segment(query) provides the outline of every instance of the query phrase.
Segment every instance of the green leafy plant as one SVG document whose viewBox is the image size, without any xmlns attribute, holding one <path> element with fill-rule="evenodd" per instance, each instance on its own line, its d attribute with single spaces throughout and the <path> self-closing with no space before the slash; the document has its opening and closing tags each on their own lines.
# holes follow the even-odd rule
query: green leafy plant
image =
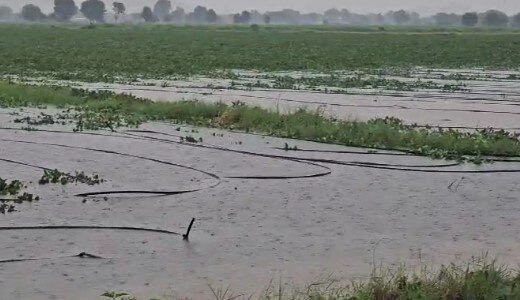
<svg viewBox="0 0 520 300">
<path fill-rule="evenodd" d="M 95 185 L 103 183 L 104 179 L 100 178 L 96 173 L 91 176 L 86 175 L 82 170 L 81 172 L 75 171 L 74 175 L 60 171 L 56 169 L 54 170 L 44 170 L 44 173 L 40 179 L 38 184 L 43 185 L 51 183 L 56 184 L 61 183 L 59 184 L 65 185 L 69 183 L 81 183 L 89 185 Z"/>
<path fill-rule="evenodd" d="M 50 183 L 57 184 L 55 183 L 60 183 L 64 185 L 68 183 L 69 181 L 68 175 L 55 169 L 56 170 L 44 170 L 44 174 L 42 176 L 39 181 L 39 184 L 42 185 Z"/>
<path fill-rule="evenodd" d="M 4 179 L 0 178 L 0 196 L 7 196 L 0 198 L 0 213 L 3 214 L 13 212 L 15 211 L 15 207 L 13 203 L 18 204 L 25 202 L 39 201 L 39 196 L 30 193 L 24 192 L 22 194 L 22 190 L 27 187 L 20 181 L 16 180 L 8 181 Z"/>
<path fill-rule="evenodd" d="M 8 181 L 4 179 L 0 178 L 0 195 L 16 195 L 25 187 L 23 183 L 21 181 L 17 180 Z"/>
</svg>

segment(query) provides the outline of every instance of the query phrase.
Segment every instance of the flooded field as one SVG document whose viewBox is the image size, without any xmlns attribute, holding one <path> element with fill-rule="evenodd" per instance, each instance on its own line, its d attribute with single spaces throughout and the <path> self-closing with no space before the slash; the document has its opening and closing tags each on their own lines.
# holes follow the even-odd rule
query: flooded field
<svg viewBox="0 0 520 300">
<path fill-rule="evenodd" d="M 0 288 L 5 299 L 95 299 L 106 290 L 127 290 L 142 298 L 162 295 L 198 299 L 211 298 L 210 285 L 215 288 L 231 287 L 242 294 L 259 293 L 271 280 L 304 284 L 329 275 L 345 280 L 364 278 L 379 264 L 394 266 L 404 263 L 410 268 L 466 260 L 472 256 L 485 253 L 515 267 L 520 261 L 520 229 L 518 221 L 520 210 L 520 161 L 478 165 L 413 156 L 402 152 L 374 150 L 275 138 L 261 135 L 158 123 L 147 123 L 133 130 L 73 132 L 71 125 L 43 125 L 34 130 L 22 130 L 24 124 L 14 123 L 15 118 L 55 112 L 51 109 L 0 109 L 0 177 L 15 177 L 27 183 L 27 191 L 41 196 L 39 201 L 17 204 L 16 211 L 0 215 L 2 254 L 0 258 Z M 247 87 L 243 83 L 270 80 L 261 74 L 244 73 L 233 87 L 229 79 L 197 79 L 162 83 L 116 84 L 73 83 L 77 86 L 129 93 L 152 100 L 175 101 L 186 99 L 231 103 L 236 101 L 284 111 L 300 108 L 319 109 L 329 116 L 365 120 L 377 117 L 394 116 L 408 123 L 469 129 L 491 127 L 520 132 L 520 81 L 510 74 L 473 72 L 463 80 L 441 79 L 452 73 L 462 74 L 461 70 L 436 70 L 398 78 L 403 81 L 419 76 L 442 84 L 461 83 L 465 91 L 417 90 L 408 91 L 362 88 L 333 93 L 302 87 L 297 90 Z M 98 185 L 37 185 L 44 168 L 98 175 L 105 181 Z M 197 218 L 188 243 L 182 236 L 192 218 Z M 44 228 L 5 229 L 5 227 L 48 226 Z M 139 228 L 168 230 L 172 232 L 139 231 Z M 188 134 L 200 142 L 184 141 Z"/>
<path fill-rule="evenodd" d="M 492 128 L 503 129 L 514 132 L 520 131 L 520 73 L 476 70 L 446 70 L 417 68 L 400 75 L 392 74 L 374 76 L 369 73 L 335 73 L 334 78 L 339 78 L 339 82 L 344 83 L 347 78 L 356 78 L 355 87 L 343 88 L 336 86 L 328 86 L 330 74 L 295 72 L 283 72 L 271 73 L 236 71 L 233 79 L 222 79 L 198 77 L 166 81 L 143 80 L 128 84 L 120 83 L 106 84 L 52 81 L 50 82 L 97 90 L 108 90 L 160 101 L 198 100 L 216 103 L 221 102 L 229 104 L 239 101 L 248 105 L 258 106 L 283 112 L 290 112 L 302 108 L 319 111 L 334 118 L 366 121 L 374 118 L 395 117 L 409 124 L 458 129 Z M 317 85 L 291 84 L 285 88 L 277 88 L 276 80 L 284 80 L 289 77 L 298 80 L 314 80 Z"/>
</svg>

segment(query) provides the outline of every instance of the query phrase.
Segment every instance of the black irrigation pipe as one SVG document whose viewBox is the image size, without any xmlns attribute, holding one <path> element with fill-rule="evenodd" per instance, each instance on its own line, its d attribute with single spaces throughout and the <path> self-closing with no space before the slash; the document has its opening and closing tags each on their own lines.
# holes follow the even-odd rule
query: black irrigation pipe
<svg viewBox="0 0 520 300">
<path fill-rule="evenodd" d="M 34 226 L 16 226 L 0 227 L 0 231 L 28 230 L 57 230 L 61 229 L 68 230 L 74 229 L 79 230 L 107 230 L 128 231 L 132 231 L 145 232 L 165 234 L 174 235 L 182 235 L 179 233 L 167 230 L 140 227 L 120 226 L 108 226 L 82 225 L 78 226 L 72 225 L 36 225 Z"/>
<path fill-rule="evenodd" d="M 353 165 L 374 166 L 384 167 L 403 168 L 442 168 L 453 167 L 462 165 L 462 162 L 456 162 L 436 165 L 432 164 L 424 165 L 409 165 L 397 164 L 377 163 L 373 162 L 355 161 L 350 161 L 346 162 L 342 161 L 325 159 L 303 158 L 303 160 L 307 161 L 311 161 L 324 163 L 341 164 L 348 163 Z"/>
<path fill-rule="evenodd" d="M 0 161 L 6 162 L 8 163 L 21 165 L 33 168 L 35 168 L 43 170 L 51 170 L 50 168 L 42 167 L 43 166 L 34 165 L 18 161 L 13 160 L 0 157 Z"/>
<path fill-rule="evenodd" d="M 432 111 L 455 112 L 489 113 L 492 114 L 501 114 L 520 115 L 520 112 L 518 113 L 506 111 L 479 110 L 475 109 L 452 109 L 430 108 L 416 108 L 399 105 L 361 105 L 351 104 L 331 103 L 315 101 L 295 100 L 296 99 L 278 98 L 269 97 L 246 95 L 238 95 L 236 96 L 254 98 L 271 100 L 273 101 L 296 102 L 294 103 L 310 104 L 339 107 L 370 108 L 377 109 L 381 108 L 398 109 L 409 110 Z M 225 95 L 223 94 L 214 94 L 217 95 Z"/>
<path fill-rule="evenodd" d="M 24 258 L 8 259 L 0 260 L 0 264 L 6 263 L 21 262 L 29 261 L 46 260 L 52 260 L 70 258 L 79 258 L 100 259 L 106 259 L 106 258 L 88 253 L 86 252 L 81 252 L 81 253 L 74 255 L 63 256 L 53 257 L 49 257 L 29 258 Z"/>
<path fill-rule="evenodd" d="M 482 110 L 452 109 L 430 108 L 416 108 L 399 105 L 388 105 L 348 104 L 300 100 L 285 98 L 280 98 L 265 96 L 259 96 L 244 94 L 231 94 L 213 93 L 190 91 L 175 91 L 175 93 L 187 93 L 204 95 L 225 96 L 235 96 L 247 98 L 262 99 L 273 101 L 291 102 L 305 104 L 312 104 L 322 106 L 365 108 L 384 108 L 410 110 L 430 111 L 461 112 L 483 113 L 498 114 L 505 114 L 520 115 L 520 113 L 505 111 Z M 426 95 L 422 94 L 416 95 L 394 94 L 374 94 L 352 93 L 326 93 L 329 94 L 364 95 L 371 96 L 403 97 L 423 99 L 424 98 L 430 98 L 448 100 L 453 100 L 445 96 L 437 95 Z M 454 97 L 462 101 L 473 101 L 512 102 L 507 104 L 501 103 L 487 103 L 490 105 L 505 105 L 520 106 L 520 103 L 513 103 L 517 101 L 501 100 L 496 100 L 484 98 L 468 98 Z M 171 92 L 171 91 L 148 88 L 105 88 L 93 90 L 107 90 L 138 91 Z M 399 101 L 419 102 L 417 101 L 426 102 L 423 100 L 415 100 L 401 100 Z M 306 90 L 293 90 L 296 91 L 306 92 Z M 436 103 L 436 101 L 426 101 L 429 102 Z M 269 90 L 259 90 L 262 91 L 271 91 Z"/>
<path fill-rule="evenodd" d="M 424 128 L 429 129 L 427 128 L 438 129 L 459 129 L 476 130 L 474 131 L 481 130 L 485 130 L 489 129 L 494 130 L 500 130 L 509 131 L 520 130 L 520 127 L 503 127 L 499 128 L 489 127 L 481 127 L 461 126 L 446 126 L 426 125 L 413 125 L 413 127 L 420 128 Z"/>
<path fill-rule="evenodd" d="M 316 163 L 323 163 L 350 166 L 376 169 L 426 173 L 442 173 L 465 174 L 482 174 L 505 173 L 520 173 L 520 170 L 516 169 L 477 170 L 443 170 L 419 169 L 420 167 L 429 168 L 440 167 L 436 165 L 415 167 L 403 165 L 397 165 L 379 164 L 368 162 L 345 161 L 322 159 L 304 158 L 288 156 L 262 154 L 253 152 L 230 149 L 221 147 L 195 144 L 184 143 L 167 139 L 163 139 L 139 135 L 135 135 L 125 132 L 125 134 L 136 139 L 152 140 L 165 143 L 172 143 L 196 147 L 232 152 L 242 154 L 258 156 L 286 160 L 294 161 L 302 163 L 306 162 L 312 165 L 327 168 L 328 171 L 320 174 L 314 174 L 296 177 L 291 176 L 287 177 L 283 176 L 241 176 L 227 177 L 231 179 L 281 179 L 308 178 L 324 176 L 331 174 L 331 169 Z M 147 130 L 136 130 L 128 132 L 148 133 L 178 137 L 167 133 Z M 106 135 L 106 136 L 121 137 L 121 136 Z M 58 132 L 60 133 L 71 133 L 73 132 Z M 456 166 L 454 165 L 445 165 L 448 166 Z M 314 151 L 319 153 L 319 150 Z"/>
<path fill-rule="evenodd" d="M 209 145 L 196 145 L 201 147 L 206 148 L 221 150 L 243 154 L 259 156 L 266 156 L 271 158 L 282 159 L 298 160 L 320 162 L 330 163 L 331 160 L 321 159 L 303 158 L 288 156 L 274 155 L 264 154 L 253 152 L 225 148 L 217 146 Z M 390 164 L 367 162 L 360 162 L 354 161 L 350 163 L 362 165 L 388 166 L 391 167 L 405 167 L 424 168 L 445 167 L 449 167 L 458 166 L 462 164 L 458 162 L 445 164 L 433 165 L 410 165 Z M 132 130 L 129 132 L 138 132 L 167 135 L 170 136 L 170 134 L 154 131 Z M 373 154 L 366 152 L 345 151 L 339 153 L 360 154 Z M 408 156 L 412 156 L 411 154 L 401 153 L 393 153 L 393 155 Z M 167 142 L 178 143 L 178 142 L 170 140 L 164 139 L 157 139 L 159 141 Z M 254 176 L 250 176 L 245 179 L 260 179 Z M 151 139 L 156 140 L 155 138 L 146 136 L 145 139 Z M 312 152 L 329 152 L 327 151 L 315 150 Z M 387 153 L 373 153 L 379 155 L 383 155 Z M 286 150 L 283 148 L 273 148 L 279 150 Z M 310 175 L 312 176 L 307 177 L 319 177 Z M 234 177 L 227 177 L 230 178 L 236 178 Z M 299 151 L 298 149 L 293 151 Z"/>
<path fill-rule="evenodd" d="M 312 104 L 317 105 L 338 107 L 371 108 L 377 109 L 382 108 L 412 110 L 428 111 L 461 112 L 483 113 L 498 114 L 503 114 L 520 115 L 520 112 L 518 113 L 506 111 L 478 110 L 476 109 L 452 109 L 430 108 L 416 108 L 399 105 L 363 105 L 336 103 L 313 101 L 300 100 L 284 98 L 279 98 L 263 96 L 259 96 L 243 94 L 233 94 L 235 95 L 213 93 L 210 95 L 221 96 L 235 96 L 248 98 L 263 99 L 273 101 L 278 101 L 291 102 L 305 104 Z M 202 94 L 199 92 L 189 92 L 196 94 Z"/>
<path fill-rule="evenodd" d="M 409 168 L 400 168 L 383 164 L 367 162 L 348 162 L 335 160 L 304 158 L 276 155 L 271 155 L 239 150 L 228 149 L 224 147 L 189 144 L 179 142 L 166 139 L 161 139 L 147 136 L 133 135 L 129 133 L 124 134 L 139 137 L 143 140 L 150 140 L 165 143 L 173 143 L 236 153 L 264 157 L 293 161 L 322 167 L 328 170 L 321 175 L 310 176 L 324 176 L 331 173 L 330 168 L 314 163 L 316 162 L 341 165 L 376 169 L 430 173 L 461 173 L 465 174 L 498 173 L 520 173 L 520 170 L 475 170 L 471 171 L 453 170 L 429 170 Z M 31 226 L 9 227 L 0 227 L 0 231 L 5 230 L 36 230 L 79 229 L 98 229 L 136 231 L 147 232 L 151 232 L 174 235 L 180 235 L 179 233 L 166 230 L 135 227 L 99 226 L 74 226 L 66 225 L 64 226 Z M 2 141 L 15 142 L 33 144 L 39 144 L 102 152 L 103 153 L 115 154 L 139 158 L 177 166 L 181 165 L 149 158 L 126 154 L 108 150 L 104 150 L 66 145 L 47 143 L 43 143 L 24 141 L 19 141 L 4 139 L 0 139 Z M 38 258 L 22 259 L 0 260 L 0 263 L 34 260 Z M 187 241 L 194 221 L 193 218 L 186 233 L 181 236 Z M 77 255 L 67 257 L 77 257 L 100 258 L 83 252 Z M 268 179 L 265 177 L 247 176 L 245 177 L 237 177 L 243 179 Z M 148 131 L 135 131 L 146 133 L 168 135 L 167 133 Z M 280 176 L 273 177 L 273 179 L 280 179 L 285 178 Z M 213 174 L 201 170 L 204 174 L 211 175 Z M 4 161 L 14 162 L 15 161 L 2 159 Z M 121 138 L 122 136 L 107 135 Z M 318 153 L 321 150 L 311 150 Z M 200 171 L 194 168 L 186 167 L 190 169 Z M 215 174 L 213 178 L 220 179 Z M 60 132 L 63 133 L 72 133 L 70 132 Z M 366 153 L 370 155 L 375 153 Z"/>
<path fill-rule="evenodd" d="M 192 145 L 197 147 L 208 148 L 245 154 L 267 157 L 300 161 L 304 162 L 321 163 L 341 165 L 358 167 L 375 169 L 412 172 L 427 173 L 442 173 L 465 174 L 483 174 L 506 173 L 520 173 L 520 169 L 507 169 L 485 170 L 443 170 L 421 169 L 420 168 L 451 167 L 459 165 L 461 163 L 455 163 L 438 166 L 439 165 L 415 166 L 411 167 L 406 165 L 401 165 L 381 164 L 369 162 L 344 161 L 324 159 L 305 158 L 288 156 L 262 154 L 246 151 L 236 150 L 212 146 L 198 145 Z M 179 142 L 165 139 L 146 137 L 145 138 L 161 142 L 172 143 L 181 143 Z M 169 135 L 168 133 L 156 132 L 147 130 L 142 132 Z M 250 177 L 248 178 L 241 178 L 244 179 L 263 179 L 261 178 Z M 236 177 L 228 177 L 232 179 Z M 316 150 L 317 153 L 320 150 Z M 322 165 L 316 164 L 316 165 L 320 166 Z"/>
<path fill-rule="evenodd" d="M 329 91 L 327 92 L 302 89 L 256 89 L 252 91 L 279 92 L 292 92 L 294 93 L 303 92 L 315 94 L 349 95 L 368 96 L 376 96 L 408 98 L 418 98 L 416 99 L 402 99 L 399 101 L 419 102 L 437 102 L 435 101 L 422 100 L 430 98 L 453 101 L 462 101 L 468 103 L 467 101 L 491 101 L 490 105 L 505 105 L 520 106 L 519 100 L 494 99 L 479 97 L 463 97 L 457 96 L 462 94 L 489 95 L 496 95 L 496 93 L 469 92 L 457 91 L 438 91 L 437 94 L 428 94 L 411 91 L 408 94 L 402 93 L 407 91 L 382 93 L 352 92 L 354 93 Z M 86 87 L 87 89 L 94 90 L 117 91 L 148 91 L 170 93 L 173 91 L 157 88 L 133 86 L 129 87 Z M 179 90 L 174 93 L 188 93 L 204 95 L 229 96 L 229 94 L 220 94 L 208 92 L 184 91 L 180 89 L 200 89 L 221 90 L 246 91 L 243 89 L 235 89 L 224 87 L 214 87 L 214 88 L 195 86 L 196 87 L 182 86 L 173 86 L 169 87 Z M 235 96 L 284 101 L 339 106 L 349 106 L 340 104 L 329 104 L 320 102 L 308 101 L 300 101 L 292 99 L 268 97 L 240 94 L 235 94 Z M 508 96 L 515 96 L 520 94 L 513 93 L 509 93 Z M 496 102 L 510 102 L 506 104 Z M 403 109 L 415 109 L 411 108 L 403 107 Z M 370 108 L 375 106 L 366 106 Z M 377 106 L 385 108 L 386 106 Z M 499 112 L 503 114 L 508 112 Z M 85 88 L 80 86 L 77 88 Z M 449 94 L 449 97 L 444 94 Z"/>
<path fill-rule="evenodd" d="M 77 229 L 97 229 L 122 230 L 141 231 L 179 235 L 179 233 L 165 230 L 134 227 L 97 226 L 69 226 L 31 226 L 9 227 L 0 227 L 0 231 L 5 230 L 38 230 Z M 4 139 L 0 139 L 0 141 L 41 145 L 47 145 L 75 149 L 79 149 L 126 156 L 153 161 L 160 163 L 182 167 L 201 172 L 218 180 L 214 187 L 220 183 L 220 179 L 217 175 L 204 171 L 189 167 L 145 157 L 133 155 L 107 150 L 50 143 L 43 143 L 35 142 Z M 232 151 L 235 152 L 259 156 L 284 159 L 310 165 L 318 166 L 326 169 L 326 172 L 304 176 L 298 176 L 298 178 L 305 178 L 329 175 L 331 172 L 330 168 L 309 162 L 302 162 L 293 158 L 283 158 L 275 156 L 251 153 L 244 151 Z M 191 191 L 158 192 L 154 191 L 111 191 L 107 192 L 99 192 L 80 194 L 75 196 L 92 196 L 104 194 L 139 193 L 166 194 L 177 194 Z M 269 177 L 249 176 L 231 177 L 229 178 L 255 179 L 282 179 L 293 178 L 288 176 L 273 176 Z M 31 258 L 25 259 L 21 258 L 17 259 L 0 260 L 0 263 L 28 261 L 41 259 L 39 258 Z M 42 169 L 47 168 L 19 162 L 12 160 L 0 158 L 2 161 L 21 164 Z M 186 233 L 182 235 L 183 239 L 187 241 L 195 219 L 193 218 L 191 221 Z M 79 255 L 67 257 L 84 257 L 101 258 L 85 253 L 80 253 Z M 207 147 L 218 150 L 225 150 L 218 147 Z M 144 137 L 140 137 L 141 140 L 150 140 L 150 138 Z M 120 137 L 122 136 L 106 135 L 112 137 Z M 178 144 L 189 145 L 184 143 L 177 142 Z M 174 142 L 168 140 L 168 144 Z M 72 133 L 70 132 L 59 132 L 62 133 Z M 49 258 L 40 258 L 44 260 Z"/>
<path fill-rule="evenodd" d="M 401 152 L 402 153 L 396 152 L 379 152 L 373 151 L 375 152 L 363 151 L 341 150 L 330 150 L 308 149 L 288 149 L 280 147 L 272 147 L 272 149 L 279 150 L 287 151 L 302 152 L 328 153 L 345 154 L 358 154 L 362 155 L 367 154 L 373 155 L 396 156 L 417 156 L 411 153 Z"/>
<path fill-rule="evenodd" d="M 185 94 L 197 94 L 205 96 L 209 95 L 222 96 L 236 96 L 251 97 L 260 99 L 264 99 L 288 101 L 292 101 L 292 99 L 268 97 L 240 94 L 220 94 L 212 92 L 199 92 L 188 90 L 181 90 L 184 89 L 202 89 L 217 90 L 221 91 L 225 90 L 232 91 L 248 91 L 245 89 L 240 89 L 224 87 L 211 87 L 213 88 L 204 87 L 174 86 L 170 87 L 178 90 L 174 93 Z M 301 93 L 303 92 L 311 94 L 340 95 L 380 96 L 401 97 L 401 95 L 396 95 L 388 94 L 388 95 L 356 93 L 345 93 L 330 91 L 326 93 L 321 91 L 307 90 L 272 89 L 256 88 L 252 92 L 269 92 L 274 93 L 278 92 L 291 93 Z M 171 90 L 147 88 L 103 88 L 106 90 L 140 91 L 148 91 L 169 93 L 173 92 Z M 398 101 L 408 101 L 413 102 L 416 100 L 402 99 Z M 426 100 L 422 102 L 437 102 L 435 101 L 430 101 Z"/>
<path fill-rule="evenodd" d="M 334 160 L 321 159 L 303 158 L 298 158 L 304 161 L 309 161 L 332 164 L 350 166 L 384 170 L 403 171 L 408 172 L 431 173 L 438 173 L 461 174 L 485 174 L 508 173 L 520 173 L 520 169 L 505 169 L 483 170 L 443 170 L 421 169 L 417 168 L 431 168 L 438 167 L 434 165 L 430 166 L 425 166 L 407 167 L 403 165 L 403 167 L 399 167 L 398 165 L 391 166 L 391 165 L 386 166 L 383 164 L 377 165 L 377 164 L 362 162 L 354 162 Z M 443 167 L 448 167 L 452 165 L 440 166 Z"/>
<path fill-rule="evenodd" d="M 83 226 L 67 225 L 46 225 L 24 226 L 18 226 L 0 227 L 0 231 L 38 230 L 106 230 L 129 231 L 156 233 L 169 235 L 182 236 L 184 241 L 189 241 L 189 237 L 195 218 L 192 218 L 188 228 L 185 234 L 181 234 L 173 231 L 158 229 L 138 227 L 122 226 L 101 226 L 87 225 Z M 8 263 L 30 261 L 43 260 L 58 259 L 78 257 L 80 258 L 101 259 L 106 259 L 106 258 L 84 252 L 74 255 L 54 257 L 32 258 L 26 258 L 8 259 L 0 260 L 0 264 L 4 263 Z"/>
<path fill-rule="evenodd" d="M 381 94 L 379 93 L 344 93 L 331 91 L 324 93 L 319 91 L 305 90 L 264 89 L 256 89 L 252 91 L 277 92 L 302 92 L 314 94 L 362 96 L 380 96 L 394 98 L 402 97 L 403 98 L 413 98 L 411 99 L 401 99 L 398 101 L 415 102 L 427 102 L 436 103 L 437 101 L 423 100 L 430 98 L 444 100 L 457 101 L 461 101 L 465 104 L 473 103 L 468 101 L 490 101 L 489 105 L 503 105 L 520 106 L 520 101 L 510 100 L 493 99 L 478 97 L 461 97 L 457 95 L 462 93 L 455 93 L 450 97 L 440 94 L 414 94 L 392 93 Z M 392 106 L 388 105 L 375 106 L 377 105 L 353 105 L 334 103 L 328 103 L 316 101 L 308 101 L 285 98 L 280 98 L 265 96 L 258 96 L 246 94 L 226 94 L 210 92 L 203 92 L 178 90 L 174 93 L 195 94 L 221 96 L 235 96 L 251 98 L 301 103 L 348 107 L 389 108 L 416 109 L 421 109 L 404 107 L 397 105 Z M 146 91 L 170 93 L 171 91 L 162 89 L 144 88 L 104 88 L 102 90 L 142 91 Z M 190 89 L 191 87 L 182 87 L 172 86 L 176 89 Z M 242 89 L 225 89 L 233 91 L 246 91 Z M 208 89 L 207 87 L 192 87 L 201 89 Z M 218 88 L 211 88 L 211 90 L 223 90 Z M 481 93 L 474 93 L 477 95 L 481 95 Z M 499 112 L 503 114 L 508 112 Z M 413 99 L 414 97 L 421 100 Z M 509 102 L 507 103 L 499 103 L 501 102 Z M 488 112 L 493 113 L 493 111 Z"/>
<path fill-rule="evenodd" d="M 350 104 L 328 103 L 316 101 L 311 101 L 299 100 L 284 98 L 279 98 L 263 96 L 259 96 L 243 94 L 233 94 L 211 93 L 191 91 L 176 91 L 175 93 L 197 94 L 205 96 L 209 95 L 218 96 L 235 96 L 248 98 L 261 99 L 276 101 L 293 102 L 297 103 L 310 104 L 324 105 L 346 107 L 365 107 L 369 108 L 372 107 L 389 108 L 393 108 L 396 106 L 390 105 L 375 106 L 373 105 L 354 105 Z M 172 92 L 165 90 L 159 90 L 147 88 L 129 88 L 125 89 L 111 88 L 108 90 L 113 90 L 136 91 L 143 91 L 166 92 Z"/>
<path fill-rule="evenodd" d="M 348 154 L 371 155 L 394 156 L 400 156 L 423 157 L 413 154 L 413 152 L 406 153 L 390 152 L 369 152 L 359 151 L 337 150 L 331 150 L 309 149 L 287 149 L 280 147 L 272 147 L 272 149 L 285 151 L 288 152 L 298 152 L 321 153 Z M 484 157 L 484 159 L 488 159 L 494 162 L 520 162 L 520 157 L 514 156 L 509 157 L 503 156 L 505 157 Z M 457 162 L 457 163 L 441 165 L 434 165 L 422 166 L 425 167 L 433 167 L 437 166 L 446 167 L 456 166 L 462 164 Z M 378 164 L 376 163 L 371 163 L 369 161 L 368 164 Z M 366 164 L 367 162 L 359 162 Z"/>
<path fill-rule="evenodd" d="M 384 155 L 407 156 L 424 157 L 428 158 L 429 156 L 420 154 L 415 151 L 403 148 L 388 148 L 373 146 L 372 147 L 362 146 L 348 145 L 336 143 L 331 143 L 310 139 L 300 138 L 282 137 L 259 133 L 251 132 L 247 132 L 236 130 L 226 129 L 228 132 L 242 134 L 253 135 L 272 138 L 286 139 L 309 142 L 320 144 L 338 146 L 355 148 L 366 149 L 370 151 L 359 151 L 339 150 L 340 151 L 332 150 L 303 150 L 304 151 L 313 152 L 335 153 L 358 154 Z M 501 156 L 488 156 L 483 158 L 488 158 L 494 162 L 499 162 L 503 161 L 506 162 L 517 161 L 508 159 L 509 158 L 520 158 L 518 155 L 512 156 L 503 155 Z M 292 149 L 287 149 L 287 151 L 302 151 L 301 149 L 294 150 Z M 285 148 L 277 147 L 271 147 L 274 149 L 281 149 L 286 150 Z M 501 130 L 501 128 L 492 128 L 497 130 Z M 177 135 L 169 135 L 173 137 Z M 164 132 L 159 134 L 165 134 Z M 373 150 L 373 153 L 369 152 Z M 378 151 L 384 151 L 382 152 L 376 152 Z M 171 124 L 166 123 L 167 125 Z"/>
<path fill-rule="evenodd" d="M 325 169 L 325 171 L 308 175 L 286 176 L 238 176 L 226 177 L 232 179 L 290 179 L 311 178 L 325 176 L 331 174 L 331 168 L 310 162 L 301 161 L 295 158 L 272 155 L 262 154 L 251 152 L 235 150 L 214 146 L 210 146 L 186 143 L 169 140 L 163 140 L 126 133 L 122 136 L 96 133 L 78 133 L 81 134 L 102 136 L 116 138 L 126 138 L 145 141 L 155 140 L 162 142 L 173 143 L 186 146 L 206 148 L 215 150 L 232 152 L 241 154 L 257 156 L 276 159 L 287 160 L 306 165 L 309 165 Z M 18 142 L 21 143 L 48 145 L 68 148 L 88 150 L 133 157 L 186 168 L 200 172 L 219 180 L 219 182 L 209 188 L 215 187 L 220 183 L 220 179 L 217 175 L 197 169 L 173 163 L 140 156 L 131 155 L 108 150 L 97 149 L 58 144 L 11 140 L 0 139 L 0 141 Z M 144 194 L 148 193 L 152 194 L 169 195 L 173 195 L 199 191 L 203 189 L 198 189 L 194 190 L 165 192 L 154 191 L 150 192 L 142 191 L 119 191 L 101 192 L 79 194 L 75 196 L 94 196 L 106 194 Z M 79 134 L 73 132 L 49 130 L 34 130 L 45 132 L 67 134 Z M 0 128 L 0 130 L 21 130 L 12 128 Z M 134 131 L 137 132 L 147 132 L 145 131 Z M 177 135 L 170 135 L 177 137 Z"/>
<path fill-rule="evenodd" d="M 170 144 L 178 144 L 201 148 L 248 155 L 296 162 L 302 164 L 318 167 L 324 169 L 324 171 L 308 175 L 290 176 L 276 176 L 272 175 L 268 176 L 258 176 L 254 175 L 246 176 L 231 176 L 225 177 L 231 179 L 256 179 L 260 180 L 267 179 L 295 179 L 312 178 L 326 176 L 332 173 L 331 169 L 325 166 L 311 162 L 301 160 L 298 158 L 285 156 L 265 154 L 247 151 L 238 150 L 211 145 L 206 145 L 186 143 L 171 140 L 139 135 L 135 135 L 128 132 L 160 134 L 170 136 L 177 136 L 161 132 L 140 130 L 129 131 L 123 133 L 133 137 L 139 137 L 145 140 L 153 141 Z"/>
<path fill-rule="evenodd" d="M 174 166 L 195 171 L 204 174 L 213 178 L 217 181 L 214 184 L 204 188 L 190 190 L 170 191 L 151 191 L 147 190 L 131 191 L 126 190 L 118 191 L 106 191 L 83 193 L 74 196 L 83 197 L 118 194 L 144 194 L 167 195 L 176 195 L 200 191 L 204 189 L 215 187 L 221 183 L 220 177 L 212 173 L 191 167 L 170 162 L 136 155 L 129 154 L 108 150 L 99 149 L 59 144 L 16 140 L 4 139 L 0 139 L 0 141 L 18 143 L 53 146 L 74 149 L 78 149 L 116 155 L 124 156 L 146 160 L 162 164 Z M 0 160 L 8 162 L 20 164 L 41 169 L 49 169 L 40 166 L 36 166 L 2 158 Z"/>
</svg>

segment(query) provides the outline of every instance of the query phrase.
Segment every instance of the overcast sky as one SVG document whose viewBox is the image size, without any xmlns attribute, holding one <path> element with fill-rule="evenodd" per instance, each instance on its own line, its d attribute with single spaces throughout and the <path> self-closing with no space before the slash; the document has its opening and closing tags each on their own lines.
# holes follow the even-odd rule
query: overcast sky
<svg viewBox="0 0 520 300">
<path fill-rule="evenodd" d="M 249 10 L 256 9 L 260 11 L 277 10 L 285 8 L 289 8 L 306 12 L 322 12 L 327 9 L 332 7 L 341 8 L 346 8 L 351 11 L 363 13 L 372 12 L 376 13 L 400 9 L 414 10 L 424 15 L 431 14 L 441 11 L 445 11 L 461 13 L 468 11 L 484 11 L 490 9 L 498 9 L 506 11 L 509 14 L 514 14 L 520 11 L 520 0 L 405 0 L 293 0 L 172 0 L 173 6 L 181 6 L 187 9 L 192 9 L 198 4 L 203 5 L 209 8 L 214 8 L 217 12 L 224 13 L 235 12 L 241 10 Z M 53 0 L 0 0 L 0 5 L 10 5 L 13 9 L 18 10 L 25 4 L 30 3 L 38 5 L 45 11 L 48 12 L 53 8 Z M 123 2 L 127 5 L 127 11 L 132 12 L 140 11 L 144 5 L 153 5 L 156 0 L 117 0 Z M 107 5 L 111 6 L 113 0 L 104 0 Z M 75 0 L 78 5 L 82 0 Z"/>
</svg>

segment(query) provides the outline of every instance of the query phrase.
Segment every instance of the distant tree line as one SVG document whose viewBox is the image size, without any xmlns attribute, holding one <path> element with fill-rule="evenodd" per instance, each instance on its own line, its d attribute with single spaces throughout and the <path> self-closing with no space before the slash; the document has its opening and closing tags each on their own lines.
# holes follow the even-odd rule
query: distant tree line
<svg viewBox="0 0 520 300">
<path fill-rule="evenodd" d="M 505 27 L 511 26 L 520 27 L 520 13 L 510 16 L 498 10 L 490 10 L 482 13 L 470 12 L 459 14 L 441 12 L 432 16 L 422 17 L 416 12 L 404 10 L 391 11 L 384 13 L 357 14 L 345 9 L 340 10 L 335 8 L 327 10 L 323 14 L 317 13 L 303 13 L 290 9 L 261 13 L 255 10 L 238 12 L 234 14 L 219 14 L 214 10 L 198 5 L 193 11 L 187 12 L 181 7 L 174 8 L 170 0 L 158 0 L 153 7 L 145 6 L 140 12 L 127 15 L 125 4 L 121 2 L 113 2 L 111 12 L 108 13 L 104 2 L 100 0 L 84 0 L 78 7 L 74 0 L 54 0 L 54 11 L 48 15 L 44 14 L 38 6 L 31 4 L 25 5 L 19 13 L 15 13 L 12 9 L 6 6 L 0 6 L 0 21 L 9 21 L 24 20 L 30 22 L 39 22 L 47 20 L 62 22 L 69 22 L 74 18 L 87 20 L 91 23 L 98 23 L 111 22 L 115 23 L 124 22 L 168 23 L 177 24 L 274 24 L 297 25 L 321 24 L 342 25 L 426 25 L 449 26 L 482 26 Z"/>
</svg>

